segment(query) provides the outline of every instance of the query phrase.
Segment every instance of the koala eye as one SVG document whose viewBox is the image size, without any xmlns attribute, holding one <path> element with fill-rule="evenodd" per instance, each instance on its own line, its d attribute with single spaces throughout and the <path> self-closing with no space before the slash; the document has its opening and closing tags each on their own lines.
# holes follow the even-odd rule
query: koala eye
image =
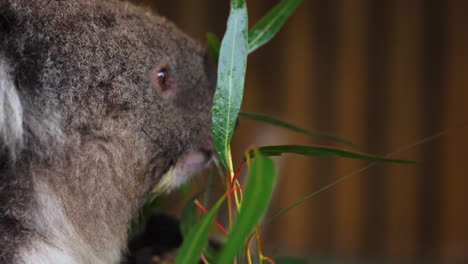
<svg viewBox="0 0 468 264">
<path fill-rule="evenodd" d="M 157 72 L 157 77 L 159 85 L 161 85 L 161 87 L 165 86 L 166 85 L 166 81 L 168 77 L 168 74 L 166 69 L 162 69 L 161 71 Z"/>
<path fill-rule="evenodd" d="M 153 88 L 164 98 L 170 99 L 174 97 L 177 93 L 177 89 L 176 84 L 172 78 L 171 74 L 171 70 L 168 63 L 164 62 L 155 67 L 152 72 L 150 77 Z"/>
</svg>

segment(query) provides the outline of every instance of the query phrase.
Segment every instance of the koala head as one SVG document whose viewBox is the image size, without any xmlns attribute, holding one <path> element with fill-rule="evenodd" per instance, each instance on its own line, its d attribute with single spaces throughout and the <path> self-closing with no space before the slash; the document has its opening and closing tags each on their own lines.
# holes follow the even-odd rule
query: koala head
<svg viewBox="0 0 468 264">
<path fill-rule="evenodd" d="M 204 49 L 164 18 L 130 4 L 115 0 L 105 1 L 83 0 L 0 0 L 0 188 L 7 203 L 0 206 L 0 230 L 3 217 L 15 218 L 24 230 L 21 234 L 10 234 L 10 239 L 40 241 L 44 237 L 58 237 L 55 247 L 64 251 L 89 251 L 95 252 L 96 258 L 109 259 L 118 254 L 113 248 L 121 248 L 124 243 L 129 221 L 152 191 L 165 192 L 183 183 L 188 177 L 206 166 L 212 157 L 211 120 L 211 107 L 215 84 L 215 74 Z M 29 246 L 31 253 L 39 250 L 40 246 Z M 21 196 L 17 192 L 29 193 Z"/>
</svg>

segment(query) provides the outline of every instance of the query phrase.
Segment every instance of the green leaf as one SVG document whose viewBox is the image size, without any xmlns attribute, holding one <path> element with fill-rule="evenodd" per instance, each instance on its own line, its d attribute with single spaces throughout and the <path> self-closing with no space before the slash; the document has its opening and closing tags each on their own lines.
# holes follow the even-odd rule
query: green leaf
<svg viewBox="0 0 468 264">
<path fill-rule="evenodd" d="M 302 0 L 283 0 L 274 8 L 270 11 L 250 30 L 249 35 L 248 44 L 248 48 L 249 54 L 265 44 L 273 38 L 281 28 L 288 18 L 300 4 Z"/>
<path fill-rule="evenodd" d="M 130 230 L 131 233 L 137 232 L 143 228 L 146 224 L 148 220 L 152 213 L 161 207 L 164 201 L 164 197 L 162 196 L 154 196 L 156 197 L 151 197 L 143 206 L 139 211 L 139 212 L 135 219 L 133 219 Z"/>
<path fill-rule="evenodd" d="M 248 38 L 248 54 L 254 51 L 265 44 L 273 38 L 281 28 L 288 18 L 300 4 L 302 0 L 283 0 L 265 16 L 249 31 Z M 213 58 L 217 61 L 219 57 L 220 43 L 219 39 L 212 33 L 207 33 L 208 50 Z"/>
<path fill-rule="evenodd" d="M 212 263 L 214 264 L 217 258 L 219 251 L 219 249 L 217 245 L 216 249 L 210 242 L 209 244 L 206 248 L 203 253 L 204 256 L 208 262 L 208 263 Z M 221 245 L 219 245 L 219 246 L 223 246 Z"/>
<path fill-rule="evenodd" d="M 284 128 L 300 133 L 308 135 L 313 136 L 321 137 L 333 140 L 347 145 L 353 147 L 357 147 L 357 145 L 348 140 L 332 135 L 317 131 L 311 130 L 307 130 L 296 126 L 286 122 L 280 119 L 266 115 L 257 113 L 245 112 L 240 112 L 240 116 L 253 120 L 265 123 Z"/>
<path fill-rule="evenodd" d="M 183 198 L 187 198 L 191 193 L 194 188 L 194 182 L 192 181 L 187 181 L 187 182 L 183 184 L 179 187 L 179 191 L 180 193 Z"/>
<path fill-rule="evenodd" d="M 212 226 L 218 210 L 223 202 L 225 198 L 221 198 L 216 204 L 208 213 L 204 215 L 198 223 L 190 230 L 185 238 L 183 243 L 181 247 L 178 252 L 178 255 L 176 259 L 175 264 L 194 264 L 199 262 L 200 258 L 202 252 L 206 246 L 208 241 L 209 232 Z"/>
<path fill-rule="evenodd" d="M 242 102 L 247 60 L 247 33 L 248 27 L 247 6 L 244 0 L 232 0 L 230 13 L 227 25 L 227 30 L 222 41 L 218 66 L 218 72 L 217 87 L 214 98 L 214 102 L 212 114 L 212 129 L 215 147 L 219 158 L 224 167 L 228 167 L 227 159 L 230 143 Z"/>
<path fill-rule="evenodd" d="M 240 210 L 233 227 L 216 263 L 232 263 L 232 261 L 241 250 L 248 237 L 254 229 L 260 218 L 265 212 L 272 197 L 272 195 L 276 181 L 276 170 L 273 161 L 268 157 L 257 151 L 255 154 L 255 158 L 249 172 Z"/>
<path fill-rule="evenodd" d="M 274 260 L 276 264 L 308 264 L 309 262 L 309 261 L 301 259 L 294 257 L 276 257 Z"/>
<path fill-rule="evenodd" d="M 322 146 L 315 146 L 293 145 L 282 145 L 278 146 L 264 146 L 259 148 L 260 151 L 266 155 L 271 156 L 279 156 L 286 153 L 292 154 L 296 154 L 308 156 L 320 156 L 341 157 L 357 159 L 365 160 L 380 161 L 398 163 L 416 163 L 413 161 L 401 160 L 395 159 L 391 159 L 383 157 L 371 155 L 334 148 Z"/>
<path fill-rule="evenodd" d="M 209 32 L 206 35 L 208 46 L 208 50 L 214 60 L 217 62 L 219 58 L 219 55 L 221 43 L 220 41 L 215 34 Z"/>
<path fill-rule="evenodd" d="M 186 237 L 191 229 L 196 224 L 197 220 L 197 213 L 196 213 L 198 208 L 195 204 L 194 201 L 199 199 L 201 196 L 203 192 L 201 192 L 197 194 L 187 203 L 182 212 L 180 223 L 180 226 L 183 237 Z"/>
</svg>

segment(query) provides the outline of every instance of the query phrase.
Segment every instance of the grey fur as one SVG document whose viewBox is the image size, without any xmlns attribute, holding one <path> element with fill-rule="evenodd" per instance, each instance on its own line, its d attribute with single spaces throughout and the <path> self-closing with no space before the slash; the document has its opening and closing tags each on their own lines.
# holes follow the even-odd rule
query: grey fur
<svg viewBox="0 0 468 264">
<path fill-rule="evenodd" d="M 20 102 L 19 96 L 13 83 L 10 77 L 10 70 L 5 59 L 0 56 L 0 140 L 3 142 L 5 150 L 9 151 L 11 159 L 15 159 L 17 152 L 21 149 L 23 141 L 23 108 Z"/>
<path fill-rule="evenodd" d="M 115 0 L 104 1 L 86 0 L 0 0 L 0 255 L 0 263 L 19 263 L 48 252 L 39 252 L 44 248 L 60 251 L 76 263 L 110 263 L 118 260 L 118 252 L 125 248 L 129 222 L 167 171 L 187 153 L 193 150 L 207 152 L 211 151 L 210 112 L 215 79 L 212 69 L 207 62 L 206 51 L 165 19 L 133 5 Z M 169 68 L 173 93 L 167 96 L 150 81 L 151 72 L 162 65 Z"/>
</svg>

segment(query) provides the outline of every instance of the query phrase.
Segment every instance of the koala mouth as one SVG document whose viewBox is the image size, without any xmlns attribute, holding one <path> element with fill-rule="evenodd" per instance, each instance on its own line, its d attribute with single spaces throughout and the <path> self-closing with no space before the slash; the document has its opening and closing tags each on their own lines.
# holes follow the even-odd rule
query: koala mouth
<svg viewBox="0 0 468 264">
<path fill-rule="evenodd" d="M 169 192 L 171 190 L 183 184 L 195 174 L 199 172 L 205 168 L 211 163 L 213 155 L 213 151 L 210 149 L 202 148 L 188 151 L 178 158 L 176 162 L 171 167 L 162 177 L 159 183 L 154 190 L 154 192 L 161 193 Z"/>
</svg>

